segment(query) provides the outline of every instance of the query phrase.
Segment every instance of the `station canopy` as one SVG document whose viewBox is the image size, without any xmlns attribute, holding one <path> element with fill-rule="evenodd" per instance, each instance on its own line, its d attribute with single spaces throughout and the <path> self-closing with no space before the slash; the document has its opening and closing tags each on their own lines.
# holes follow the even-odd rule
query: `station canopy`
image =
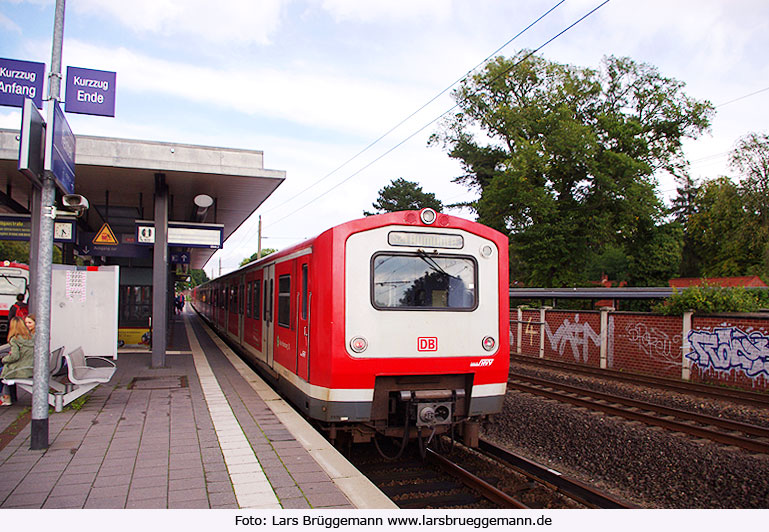
<svg viewBox="0 0 769 532">
<path fill-rule="evenodd" d="M 263 203 L 285 178 L 285 171 L 264 169 L 263 151 L 198 146 L 192 145 L 76 135 L 75 193 L 86 197 L 91 205 L 88 213 L 78 223 L 78 231 L 98 232 L 106 221 L 115 234 L 130 234 L 136 232 L 136 220 L 153 220 L 156 176 L 163 175 L 169 190 L 169 222 L 222 224 L 224 241 Z M 17 168 L 19 148 L 19 130 L 0 129 L 0 214 L 27 214 L 32 212 L 32 184 Z M 216 250 L 205 248 L 189 248 L 191 268 L 201 269 Z M 214 202 L 203 216 L 193 200 L 197 195 L 208 195 Z"/>
</svg>

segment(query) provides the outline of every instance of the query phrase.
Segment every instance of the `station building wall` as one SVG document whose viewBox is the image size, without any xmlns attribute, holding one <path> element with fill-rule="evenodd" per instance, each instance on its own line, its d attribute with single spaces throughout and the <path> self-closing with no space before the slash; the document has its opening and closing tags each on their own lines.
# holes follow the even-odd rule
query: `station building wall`
<svg viewBox="0 0 769 532">
<path fill-rule="evenodd" d="M 515 309 L 511 312 L 510 345 L 513 353 L 613 370 L 702 383 L 731 386 L 752 391 L 769 392 L 769 314 L 741 314 L 668 316 L 646 313 L 604 311 L 571 311 L 545 308 L 541 309 Z"/>
</svg>

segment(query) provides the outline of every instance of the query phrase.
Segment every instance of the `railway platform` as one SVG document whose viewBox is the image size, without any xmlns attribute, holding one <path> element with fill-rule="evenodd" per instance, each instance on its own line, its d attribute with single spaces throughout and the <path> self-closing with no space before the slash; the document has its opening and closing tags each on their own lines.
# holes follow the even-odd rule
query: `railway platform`
<svg viewBox="0 0 769 532">
<path fill-rule="evenodd" d="M 151 351 L 124 348 L 118 353 L 117 370 L 111 381 L 94 389 L 84 402 L 67 406 L 62 413 L 51 412 L 49 419 L 49 447 L 44 451 L 29 450 L 31 396 L 20 390 L 15 405 L 0 408 L 0 508 L 187 509 L 392 509 L 396 506 L 362 475 L 247 366 L 190 310 L 172 318 L 165 368 L 150 369 Z"/>
</svg>

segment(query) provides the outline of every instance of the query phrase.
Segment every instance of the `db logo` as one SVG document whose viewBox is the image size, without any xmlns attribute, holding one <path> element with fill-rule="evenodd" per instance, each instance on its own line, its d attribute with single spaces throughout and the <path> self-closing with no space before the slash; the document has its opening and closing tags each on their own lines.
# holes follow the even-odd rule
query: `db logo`
<svg viewBox="0 0 769 532">
<path fill-rule="evenodd" d="M 417 342 L 417 348 L 419 352 L 432 352 L 438 350 L 438 341 L 437 337 L 418 337 Z"/>
</svg>

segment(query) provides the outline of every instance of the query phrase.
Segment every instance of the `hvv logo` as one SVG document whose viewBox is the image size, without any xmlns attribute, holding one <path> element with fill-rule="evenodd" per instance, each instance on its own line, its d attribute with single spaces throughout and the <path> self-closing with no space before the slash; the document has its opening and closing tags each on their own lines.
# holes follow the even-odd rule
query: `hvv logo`
<svg viewBox="0 0 769 532">
<path fill-rule="evenodd" d="M 420 352 L 434 352 L 438 350 L 438 341 L 437 337 L 417 337 L 417 350 Z"/>
</svg>

